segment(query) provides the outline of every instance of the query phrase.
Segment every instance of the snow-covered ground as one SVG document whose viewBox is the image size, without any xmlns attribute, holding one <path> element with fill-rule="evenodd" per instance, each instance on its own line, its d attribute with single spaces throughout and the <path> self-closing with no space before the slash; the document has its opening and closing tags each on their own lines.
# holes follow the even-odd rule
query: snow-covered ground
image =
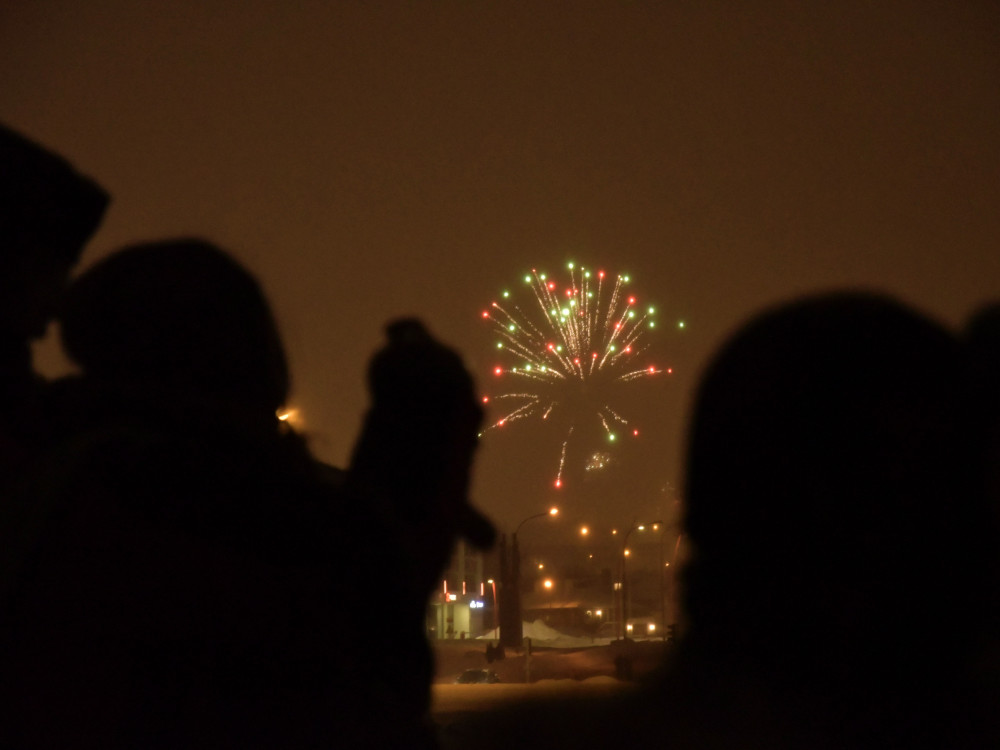
<svg viewBox="0 0 1000 750">
<path fill-rule="evenodd" d="M 601 638 L 570 636 L 552 628 L 539 619 L 533 622 L 522 622 L 523 637 L 531 639 L 533 645 L 557 648 L 573 648 L 606 645 L 610 643 L 612 639 L 608 638 Z M 493 630 L 478 636 L 477 640 L 487 640 L 496 641 L 498 637 L 498 630 Z"/>
</svg>

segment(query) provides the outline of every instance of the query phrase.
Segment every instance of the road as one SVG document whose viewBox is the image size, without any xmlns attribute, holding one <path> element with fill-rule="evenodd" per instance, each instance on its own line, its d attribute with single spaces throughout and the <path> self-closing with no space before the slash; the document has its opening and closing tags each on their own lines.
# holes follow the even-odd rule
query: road
<svg viewBox="0 0 1000 750">
<path fill-rule="evenodd" d="M 481 721 L 481 715 L 491 711 L 502 710 L 520 703 L 575 698 L 597 698 L 614 696 L 637 688 L 634 684 L 619 681 L 609 677 L 597 677 L 582 681 L 567 679 L 548 679 L 530 683 L 472 684 L 465 685 L 449 684 L 437 684 L 433 686 L 432 701 L 432 716 L 442 731 L 441 740 L 445 749 L 467 747 L 469 739 L 491 723 Z"/>
<path fill-rule="evenodd" d="M 436 716 L 473 712 L 487 711 L 525 700 L 608 695 L 620 692 L 634 686 L 609 678 L 597 678 L 581 682 L 573 680 L 544 680 L 532 683 L 447 685 L 442 683 L 433 686 L 432 713 Z"/>
</svg>

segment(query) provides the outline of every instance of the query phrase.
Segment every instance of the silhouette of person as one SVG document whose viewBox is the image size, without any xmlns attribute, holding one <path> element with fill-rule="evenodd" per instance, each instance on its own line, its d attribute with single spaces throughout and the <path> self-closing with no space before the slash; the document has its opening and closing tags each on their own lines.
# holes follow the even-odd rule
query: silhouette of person
<svg viewBox="0 0 1000 750">
<path fill-rule="evenodd" d="M 957 339 L 937 325 L 890 299 L 845 293 L 791 303 L 757 317 L 722 348 L 701 382 L 688 444 L 686 530 L 694 553 L 683 574 L 688 630 L 678 657 L 710 698 L 732 700 L 733 713 L 725 717 L 733 740 L 741 730 L 789 746 L 944 747 L 953 728 L 970 630 L 978 627 L 973 593 L 981 583 L 981 507 L 971 499 L 968 483 L 971 448 L 960 399 L 962 378 Z M 772 712 L 751 710 L 766 696 Z"/>
<path fill-rule="evenodd" d="M 1000 303 L 983 308 L 974 315 L 967 326 L 964 339 L 966 346 L 973 403 L 972 408 L 978 418 L 977 422 L 982 433 L 984 456 L 984 467 L 989 473 L 984 478 L 985 483 L 984 490 L 992 500 L 995 508 L 1000 514 L 1000 385 Z"/>
<path fill-rule="evenodd" d="M 759 314 L 732 337 L 710 363 L 699 386 L 687 443 L 685 535 L 692 552 L 683 572 L 684 620 L 679 641 L 653 685 L 616 703 L 523 709 L 507 721 L 508 732 L 490 732 L 499 748 L 513 739 L 538 747 L 570 731 L 574 746 L 668 744 L 683 748 L 775 748 L 952 747 L 965 705 L 970 654 L 980 622 L 976 597 L 983 593 L 983 507 L 970 496 L 971 442 L 961 396 L 963 377 L 958 337 L 892 299 L 860 293 L 838 293 L 796 301 Z"/>
<path fill-rule="evenodd" d="M 347 643 L 353 631 L 343 624 L 354 602 L 342 569 L 346 535 L 338 519 L 338 499 L 300 438 L 275 417 L 288 395 L 288 370 L 276 325 L 257 281 L 219 248 L 198 239 L 136 245 L 112 255 L 84 273 L 69 290 L 60 317 L 64 346 L 83 374 L 58 384 L 65 439 L 36 485 L 33 499 L 48 510 L 35 542 L 22 558 L 7 614 L 0 684 L 8 714 L 2 727 L 4 747 L 253 747 L 386 746 L 403 728 L 395 724 L 367 726 L 376 692 L 354 681 L 364 665 Z"/>
<path fill-rule="evenodd" d="M 995 303 L 980 310 L 972 317 L 965 330 L 963 339 L 968 369 L 968 405 L 973 435 L 976 442 L 976 493 L 985 507 L 987 543 L 990 549 L 986 570 L 990 580 L 980 594 L 983 607 L 984 630 L 979 657 L 974 664 L 973 679 L 977 691 L 974 700 L 969 701 L 972 715 L 965 729 L 971 746 L 975 739 L 981 747 L 1000 747 L 1000 717 L 996 711 L 1000 701 L 1000 552 L 996 543 L 1000 536 L 1000 304 Z"/>
<path fill-rule="evenodd" d="M 492 546 L 496 534 L 492 524 L 469 504 L 468 497 L 473 458 L 483 415 L 471 378 L 458 355 L 432 338 L 422 324 L 414 319 L 401 319 L 387 325 L 388 343 L 372 358 L 367 375 L 372 400 L 351 458 L 346 485 L 359 515 L 354 524 L 362 533 L 368 559 L 375 548 L 374 576 L 393 583 L 394 616 L 377 619 L 370 634 L 374 643 L 394 643 L 392 651 L 372 650 L 386 656 L 377 669 L 395 677 L 390 686 L 398 712 L 418 718 L 427 725 L 434 660 L 424 631 L 428 598 L 437 589 L 456 540 L 462 536 L 481 549 Z M 429 730 L 421 739 L 411 738 L 409 748 L 434 743 Z"/>
<path fill-rule="evenodd" d="M 46 435 L 41 381 L 32 370 L 29 343 L 44 334 L 58 299 L 83 248 L 100 223 L 109 200 L 106 192 L 90 179 L 79 174 L 68 162 L 0 123 L 0 475 L 0 486 L 10 480 L 10 476 L 37 448 Z"/>
</svg>

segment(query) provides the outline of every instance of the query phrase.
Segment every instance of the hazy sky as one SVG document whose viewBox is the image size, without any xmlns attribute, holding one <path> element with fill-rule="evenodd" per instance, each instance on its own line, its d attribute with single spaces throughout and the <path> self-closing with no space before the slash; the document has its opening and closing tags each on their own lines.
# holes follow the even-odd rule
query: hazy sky
<svg viewBox="0 0 1000 750">
<path fill-rule="evenodd" d="M 1000 5 L 994 2 L 394 2 L 177 2 L 9 0 L 0 5 L 0 118 L 62 152 L 112 191 L 115 202 L 84 259 L 88 264 L 126 241 L 194 233 L 219 241 L 260 275 L 284 328 L 300 407 L 318 454 L 343 464 L 364 408 L 363 362 L 378 345 L 386 319 L 413 313 L 462 352 L 481 381 L 487 380 L 495 351 L 479 311 L 531 268 L 559 270 L 568 260 L 630 273 L 642 298 L 656 304 L 664 327 L 655 339 L 659 356 L 676 374 L 642 392 L 643 448 L 623 458 L 634 480 L 619 476 L 599 493 L 608 523 L 630 515 L 668 481 L 678 486 L 685 416 L 700 369 L 724 336 L 760 307 L 804 292 L 848 285 L 888 291 L 954 325 L 1000 292 L 998 184 L 1000 180 Z M 507 528 L 549 501 L 547 482 L 559 449 L 552 436 L 527 424 L 483 442 L 475 494 L 480 504 Z M 48 372 L 60 369 L 51 345 L 41 355 Z M 683 333 L 665 324 L 681 319 L 688 324 Z"/>
</svg>

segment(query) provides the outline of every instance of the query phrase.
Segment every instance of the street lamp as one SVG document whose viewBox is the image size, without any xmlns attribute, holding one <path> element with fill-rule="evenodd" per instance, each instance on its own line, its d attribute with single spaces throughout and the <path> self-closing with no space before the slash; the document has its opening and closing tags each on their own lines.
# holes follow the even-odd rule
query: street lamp
<svg viewBox="0 0 1000 750">
<path fill-rule="evenodd" d="M 620 594 L 622 605 L 622 620 L 619 630 L 621 638 L 625 637 L 629 615 L 629 598 L 630 592 L 627 577 L 627 561 L 631 551 L 627 546 L 628 539 L 633 531 L 645 531 L 648 526 L 655 530 L 660 530 L 663 525 L 663 521 L 657 520 L 650 523 L 638 524 L 635 520 L 623 537 L 622 544 L 622 576 Z M 661 563 L 659 567 L 661 608 L 661 617 L 664 621 L 661 625 L 665 625 L 663 545 L 663 535 L 661 530 L 660 549 L 660 559 Z"/>
<path fill-rule="evenodd" d="M 548 607 L 550 611 L 549 615 L 551 618 L 551 611 L 553 607 L 553 601 L 554 583 L 552 579 L 548 578 L 543 581 L 543 587 L 547 593 Z"/>
<path fill-rule="evenodd" d="M 493 622 L 495 631 L 499 631 L 499 609 L 497 599 L 497 589 L 495 580 L 491 578 L 492 579 L 487 579 L 487 583 L 491 585 L 492 589 L 493 605 Z"/>
<path fill-rule="evenodd" d="M 625 534 L 622 543 L 621 567 L 622 573 L 619 594 L 621 602 L 621 620 L 619 626 L 619 638 L 624 639 L 627 633 L 628 609 L 627 584 L 627 560 L 629 553 L 627 546 L 628 539 L 632 532 L 638 528 L 634 521 Z M 612 533 L 617 533 L 615 529 Z"/>
<path fill-rule="evenodd" d="M 528 522 L 534 519 L 548 516 L 555 517 L 559 512 L 558 507 L 552 507 L 547 511 L 529 516 L 520 522 L 513 533 L 513 539 L 516 540 L 516 536 L 519 530 Z"/>
</svg>

